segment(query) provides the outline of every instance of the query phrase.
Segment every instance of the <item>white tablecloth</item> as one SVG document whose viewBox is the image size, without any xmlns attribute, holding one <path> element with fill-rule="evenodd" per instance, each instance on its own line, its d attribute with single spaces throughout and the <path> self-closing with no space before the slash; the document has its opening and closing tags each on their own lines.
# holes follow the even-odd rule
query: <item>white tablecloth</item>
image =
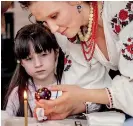
<svg viewBox="0 0 133 126">
<path fill-rule="evenodd" d="M 86 115 L 87 119 L 88 120 L 72 119 L 56 120 L 52 121 L 46 121 L 42 123 L 37 122 L 35 118 L 28 118 L 28 126 L 75 126 L 75 121 L 80 121 L 82 125 L 83 126 L 123 126 L 124 121 L 125 119 L 125 115 L 121 113 L 115 112 L 96 112 L 94 113 L 93 113 Z M 4 110 L 3 112 L 2 110 L 1 115 L 1 126 L 24 126 L 24 117 L 9 117 Z"/>
<path fill-rule="evenodd" d="M 80 121 L 82 125 L 83 126 L 87 126 L 87 120 L 71 119 L 58 120 L 50 121 L 46 121 L 42 123 L 38 123 L 35 118 L 28 118 L 28 126 L 75 126 L 75 121 Z M 1 126 L 24 126 L 24 117 L 9 117 L 4 110 L 3 112 L 2 110 L 1 115 Z"/>
</svg>

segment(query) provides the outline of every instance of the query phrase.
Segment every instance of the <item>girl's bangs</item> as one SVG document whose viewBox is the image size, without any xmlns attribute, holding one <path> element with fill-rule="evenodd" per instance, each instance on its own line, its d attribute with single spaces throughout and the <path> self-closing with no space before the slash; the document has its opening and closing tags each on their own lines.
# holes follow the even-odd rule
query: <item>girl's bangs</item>
<svg viewBox="0 0 133 126">
<path fill-rule="evenodd" d="M 47 51 L 51 52 L 52 48 L 55 51 L 59 48 L 57 43 L 55 39 L 56 38 L 53 38 L 47 34 L 45 32 L 44 34 L 40 33 L 36 34 L 38 33 L 34 34 L 33 34 L 29 36 L 25 35 L 21 36 L 21 40 L 20 38 L 16 40 L 15 49 L 16 58 L 20 60 L 23 59 L 27 58 L 30 54 L 30 43 L 31 43 L 36 53 L 41 53 L 42 51 L 46 52 Z"/>
<path fill-rule="evenodd" d="M 30 40 L 28 36 L 24 35 L 22 36 L 21 37 L 21 38 L 15 40 L 15 46 L 14 50 L 15 52 L 16 58 L 20 60 L 23 59 L 27 58 L 30 54 L 29 42 Z"/>
</svg>

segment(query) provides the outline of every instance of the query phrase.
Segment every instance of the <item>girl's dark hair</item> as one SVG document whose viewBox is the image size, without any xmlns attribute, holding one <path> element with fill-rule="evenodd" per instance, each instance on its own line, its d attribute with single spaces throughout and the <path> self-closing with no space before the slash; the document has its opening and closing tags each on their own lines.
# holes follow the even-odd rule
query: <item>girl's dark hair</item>
<svg viewBox="0 0 133 126">
<path fill-rule="evenodd" d="M 21 61 L 23 59 L 27 58 L 30 54 L 29 42 L 30 43 L 32 43 L 36 53 L 40 53 L 43 51 L 47 51 L 51 52 L 53 49 L 56 54 L 58 49 L 59 51 L 59 55 L 57 60 L 58 60 L 56 71 L 57 75 L 56 76 L 57 80 L 57 84 L 60 84 L 61 82 L 62 75 L 64 68 L 64 54 L 58 44 L 55 37 L 50 31 L 49 29 L 44 26 L 40 26 L 39 24 L 30 24 L 32 25 L 27 25 L 22 28 L 18 31 L 16 36 L 15 39 L 14 50 L 17 60 Z M 24 90 L 28 90 L 28 79 L 30 78 L 32 79 L 26 72 L 22 65 L 19 63 L 16 68 L 15 72 L 10 83 L 9 89 L 6 96 L 5 107 L 7 104 L 8 98 L 14 88 L 18 86 L 18 93 L 20 106 L 18 111 L 17 116 L 24 116 L 24 110 L 23 112 L 24 105 L 24 101 L 23 94 Z M 30 110 L 31 112 L 31 109 Z M 31 114 L 32 116 L 32 113 Z"/>
</svg>

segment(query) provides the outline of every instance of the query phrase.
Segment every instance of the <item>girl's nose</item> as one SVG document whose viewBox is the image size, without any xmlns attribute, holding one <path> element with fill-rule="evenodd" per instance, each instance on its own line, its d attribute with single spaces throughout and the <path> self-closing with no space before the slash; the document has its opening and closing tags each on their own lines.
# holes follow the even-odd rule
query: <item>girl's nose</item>
<svg viewBox="0 0 133 126">
<path fill-rule="evenodd" d="M 59 28 L 59 26 L 53 21 L 48 21 L 47 23 L 49 28 L 53 34 L 57 32 Z"/>
<path fill-rule="evenodd" d="M 36 55 L 34 61 L 34 65 L 36 68 L 42 66 L 42 63 L 40 58 Z"/>
</svg>

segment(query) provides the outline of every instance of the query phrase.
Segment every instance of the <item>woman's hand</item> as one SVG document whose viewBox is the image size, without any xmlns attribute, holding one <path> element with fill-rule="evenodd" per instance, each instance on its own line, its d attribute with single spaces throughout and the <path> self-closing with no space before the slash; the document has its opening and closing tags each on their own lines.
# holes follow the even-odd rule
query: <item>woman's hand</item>
<svg viewBox="0 0 133 126">
<path fill-rule="evenodd" d="M 40 107 L 44 108 L 45 112 L 45 115 L 48 116 L 49 119 L 63 119 L 70 115 L 76 114 L 82 112 L 86 111 L 85 110 L 84 99 L 83 100 L 84 96 L 84 90 L 86 90 L 77 86 L 69 85 L 56 85 L 58 86 L 53 86 L 49 88 L 49 90 L 54 91 L 62 91 L 62 96 L 61 96 L 54 100 L 40 100 L 36 102 L 36 107 Z"/>
</svg>

